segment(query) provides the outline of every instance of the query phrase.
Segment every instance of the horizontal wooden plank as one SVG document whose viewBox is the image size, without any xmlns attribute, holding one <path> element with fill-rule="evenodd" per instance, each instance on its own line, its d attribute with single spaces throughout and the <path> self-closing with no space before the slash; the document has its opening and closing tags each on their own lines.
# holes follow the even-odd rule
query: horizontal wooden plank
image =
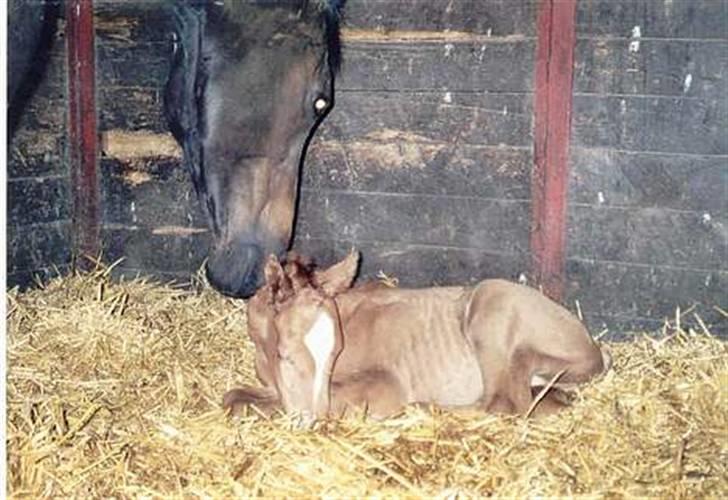
<svg viewBox="0 0 728 500">
<path fill-rule="evenodd" d="M 728 271 L 701 272 L 652 266 L 637 266 L 619 263 L 592 262 L 569 259 L 567 263 L 567 303 L 573 304 L 577 299 L 585 316 L 602 316 L 619 318 L 623 321 L 649 318 L 656 321 L 674 317 L 678 306 L 684 311 L 695 305 L 695 310 L 705 322 L 726 333 L 727 322 L 713 306 L 727 310 L 725 290 L 728 286 Z"/>
<path fill-rule="evenodd" d="M 169 0 L 94 0 L 95 13 L 100 14 L 107 12 L 114 13 L 132 11 L 139 9 L 156 8 L 162 8 L 167 4 Z"/>
<path fill-rule="evenodd" d="M 9 225 L 21 226 L 25 225 L 52 222 L 70 217 L 70 188 L 69 179 L 65 177 L 16 180 L 8 183 L 7 188 L 7 221 Z"/>
<path fill-rule="evenodd" d="M 518 40 L 510 42 L 446 43 L 431 43 L 372 45 L 347 45 L 341 74 L 336 86 L 343 90 L 419 90 L 428 89 L 460 91 L 530 92 L 533 87 L 533 67 L 535 44 L 534 40 Z"/>
<path fill-rule="evenodd" d="M 34 134 L 38 132 L 42 132 L 59 135 L 65 133 L 66 121 L 65 90 L 45 87 L 41 87 L 22 108 L 17 122 L 18 126 L 16 135 L 14 141 L 22 140 L 28 134 Z"/>
<path fill-rule="evenodd" d="M 579 40 L 576 46 L 574 87 L 576 92 L 631 94 L 648 94 L 711 98 L 728 98 L 728 87 L 725 82 L 728 71 L 728 40 L 724 42 L 687 41 L 683 40 L 648 40 L 640 42 L 638 50 L 630 50 L 631 40 L 588 40 Z"/>
<path fill-rule="evenodd" d="M 529 203 L 454 197 L 411 195 L 395 195 L 376 193 L 327 192 L 302 190 L 298 223 L 296 230 L 299 237 L 409 243 L 446 247 L 477 249 L 483 251 L 520 254 L 528 251 L 528 223 L 530 215 Z"/>
<path fill-rule="evenodd" d="M 569 257 L 576 258 L 708 269 L 728 269 L 728 214 L 715 214 L 710 216 L 700 212 L 684 212 L 656 208 L 628 209 L 605 207 L 571 205 L 570 209 L 567 245 Z"/>
<path fill-rule="evenodd" d="M 426 143 L 394 139 L 390 141 L 380 142 L 367 140 L 335 141 L 314 140 L 306 158 L 303 170 L 303 187 L 310 189 L 333 189 L 342 190 L 475 196 L 491 198 L 526 199 L 530 198 L 530 172 L 532 160 L 531 149 L 493 148 L 432 142 Z"/>
<path fill-rule="evenodd" d="M 166 0 L 95 0 L 94 5 L 94 22 L 97 41 L 97 46 L 114 46 L 123 47 L 148 42 L 169 42 L 173 28 L 173 22 L 172 3 Z"/>
<path fill-rule="evenodd" d="M 312 257 L 323 268 L 342 259 L 351 248 L 356 248 L 362 255 L 359 282 L 369 279 L 374 279 L 381 273 L 398 280 L 400 286 L 416 287 L 473 284 L 484 279 L 495 278 L 517 279 L 527 268 L 528 263 L 525 255 L 508 255 L 490 253 L 476 249 L 437 248 L 399 243 L 363 242 L 297 238 L 293 248 L 304 255 Z"/>
<path fill-rule="evenodd" d="M 577 146 L 611 148 L 638 151 L 728 155 L 728 143 L 725 132 L 728 127 L 728 100 L 714 99 L 665 98 L 626 96 L 592 96 L 576 95 L 574 99 L 572 122 L 572 144 Z"/>
<path fill-rule="evenodd" d="M 406 29 L 411 30 L 460 31 L 497 36 L 513 35 L 517 34 L 530 35 L 535 34 L 535 22 L 538 5 L 537 0 L 458 0 L 454 2 L 439 0 L 356 0 L 347 3 L 345 9 L 345 26 L 385 31 Z"/>
<path fill-rule="evenodd" d="M 200 207 L 191 181 L 187 172 L 180 164 L 178 159 L 170 158 L 145 158 L 129 161 L 123 161 L 106 158 L 101 163 L 102 174 L 101 179 L 103 218 L 104 223 L 135 225 L 153 228 L 164 226 L 173 226 L 197 228 L 206 228 L 206 219 Z"/>
<path fill-rule="evenodd" d="M 123 257 L 122 267 L 148 270 L 152 272 L 175 273 L 193 273 L 198 270 L 207 254 L 209 242 L 209 234 L 205 232 L 186 234 L 156 234 L 149 228 L 117 227 L 104 227 L 102 231 L 104 257 L 107 261 L 112 262 Z"/>
<path fill-rule="evenodd" d="M 7 229 L 7 270 L 8 274 L 30 271 L 69 264 L 71 257 L 71 241 L 70 222 L 60 222 L 21 227 L 9 225 Z"/>
<path fill-rule="evenodd" d="M 164 86 L 168 77 L 171 61 L 172 42 L 151 42 L 142 44 L 137 44 L 127 47 L 106 46 L 102 45 L 98 47 L 96 58 L 98 87 L 110 86 L 125 87 L 143 87 L 160 88 Z"/>
<path fill-rule="evenodd" d="M 728 39 L 728 33 L 725 28 L 728 17 L 728 2 L 724 0 L 580 0 L 577 5 L 577 33 L 582 36 L 612 36 L 629 37 L 634 26 L 641 26 L 642 37 L 679 38 L 711 38 Z"/>
<path fill-rule="evenodd" d="M 326 140 L 346 140 L 365 138 L 369 140 L 388 141 L 397 139 L 412 142 L 438 141 L 448 143 L 461 143 L 479 145 L 501 145 L 531 147 L 532 103 L 530 94 L 492 94 L 488 93 L 422 92 L 403 93 L 397 92 L 342 92 L 337 93 L 336 106 L 317 132 L 318 138 Z"/>
<path fill-rule="evenodd" d="M 30 129 L 24 127 L 17 132 L 8 149 L 7 179 L 47 176 L 68 175 L 68 170 L 65 160 L 65 140 L 64 136 L 54 132 L 49 132 L 39 129 Z"/>
<path fill-rule="evenodd" d="M 709 213 L 728 214 L 728 156 L 706 156 L 630 153 L 605 149 L 571 148 L 570 201 L 583 204 L 641 207 L 659 207 L 686 210 L 705 211 Z"/>
<path fill-rule="evenodd" d="M 167 120 L 164 116 L 161 89 L 145 87 L 103 87 L 98 89 L 99 123 L 99 130 L 120 129 L 135 131 L 140 130 L 151 131 L 159 133 L 168 132 Z"/>
</svg>

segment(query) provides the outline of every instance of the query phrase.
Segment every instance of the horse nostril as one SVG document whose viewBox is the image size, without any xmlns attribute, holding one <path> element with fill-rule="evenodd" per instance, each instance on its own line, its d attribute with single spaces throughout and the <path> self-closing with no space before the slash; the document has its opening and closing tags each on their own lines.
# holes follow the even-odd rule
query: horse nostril
<svg viewBox="0 0 728 500">
<path fill-rule="evenodd" d="M 262 259 L 262 252 L 258 246 L 253 244 L 228 245 L 222 248 L 213 249 L 206 266 L 206 274 L 209 282 L 215 289 L 226 295 L 238 298 L 248 298 L 256 292 L 262 281 L 261 269 Z"/>
</svg>

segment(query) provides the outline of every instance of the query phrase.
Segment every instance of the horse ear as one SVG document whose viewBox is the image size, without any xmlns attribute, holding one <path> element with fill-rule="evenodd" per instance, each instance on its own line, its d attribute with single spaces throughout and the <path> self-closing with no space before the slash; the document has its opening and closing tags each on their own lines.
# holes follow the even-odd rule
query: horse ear
<svg viewBox="0 0 728 500">
<path fill-rule="evenodd" d="M 350 288 L 358 270 L 359 260 L 360 256 L 359 252 L 353 249 L 343 260 L 323 271 L 316 272 L 314 276 L 317 285 L 322 288 L 327 295 L 333 296 L 343 292 Z"/>
</svg>

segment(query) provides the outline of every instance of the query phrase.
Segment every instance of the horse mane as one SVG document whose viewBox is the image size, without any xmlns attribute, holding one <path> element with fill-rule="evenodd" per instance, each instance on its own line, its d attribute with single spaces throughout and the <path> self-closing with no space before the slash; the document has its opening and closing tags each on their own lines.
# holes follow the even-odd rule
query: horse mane
<svg viewBox="0 0 728 500">
<path fill-rule="evenodd" d="M 327 47 L 328 61 L 332 71 L 335 75 L 339 71 L 341 64 L 341 50 L 340 27 L 344 5 L 347 0 L 313 0 L 320 5 L 323 12 L 324 20 L 324 29 Z"/>
</svg>

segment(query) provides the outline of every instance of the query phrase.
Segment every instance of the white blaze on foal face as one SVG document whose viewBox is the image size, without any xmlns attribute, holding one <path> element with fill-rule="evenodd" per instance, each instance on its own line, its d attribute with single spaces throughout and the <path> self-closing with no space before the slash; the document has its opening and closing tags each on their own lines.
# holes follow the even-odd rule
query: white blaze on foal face
<svg viewBox="0 0 728 500">
<path fill-rule="evenodd" d="M 304 343 L 314 361 L 314 378 L 312 390 L 312 399 L 314 408 L 321 397 L 328 396 L 322 392 L 328 391 L 329 366 L 335 347 L 335 327 L 334 320 L 325 309 L 319 309 L 319 313 L 310 329 L 304 336 Z"/>
<path fill-rule="evenodd" d="M 305 295 L 299 300 L 293 302 L 276 316 L 275 327 L 278 334 L 277 347 L 278 354 L 276 384 L 286 411 L 300 413 L 309 418 L 324 417 L 329 409 L 329 386 L 334 359 L 338 353 L 336 318 L 317 296 Z"/>
</svg>

